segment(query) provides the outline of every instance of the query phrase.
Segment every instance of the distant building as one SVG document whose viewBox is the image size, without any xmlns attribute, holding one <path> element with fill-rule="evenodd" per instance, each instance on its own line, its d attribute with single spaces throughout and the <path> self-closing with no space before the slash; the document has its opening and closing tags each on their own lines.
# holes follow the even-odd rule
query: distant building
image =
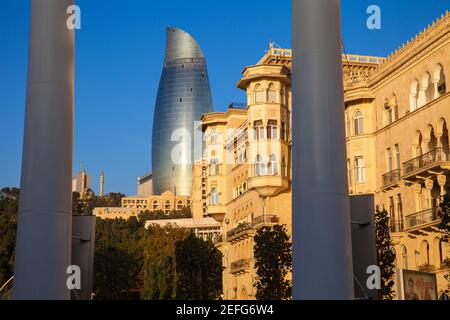
<svg viewBox="0 0 450 320">
<path fill-rule="evenodd" d="M 90 175 L 87 174 L 85 170 L 81 170 L 72 180 L 72 190 L 73 192 L 77 192 L 83 197 L 88 189 L 91 189 L 91 184 L 92 180 Z"/>
<path fill-rule="evenodd" d="M 186 196 L 177 196 L 173 193 L 168 191 L 160 195 L 154 195 L 147 197 L 136 196 L 134 197 L 127 197 L 123 198 L 121 207 L 97 208 L 94 209 L 94 215 L 106 219 L 114 219 L 119 218 L 128 219 L 134 216 L 136 217 L 140 214 L 147 211 L 152 212 L 159 211 L 163 211 L 168 214 L 174 211 L 179 211 L 186 207 L 191 208 L 191 203 L 190 198 Z"/>
<path fill-rule="evenodd" d="M 209 81 L 205 58 L 200 47 L 194 38 L 184 31 L 176 28 L 168 27 L 167 32 L 166 50 L 163 69 L 156 102 L 153 125 L 152 150 L 153 191 L 156 195 L 168 190 L 180 195 L 190 196 L 192 187 L 192 165 L 195 158 L 194 151 L 195 122 L 199 122 L 202 114 L 212 111 L 212 101 Z M 178 163 L 173 159 L 173 155 L 176 150 Z"/>
<path fill-rule="evenodd" d="M 104 188 L 105 176 L 103 172 L 101 172 L 100 179 L 100 186 L 99 191 L 100 189 L 99 193 L 100 197 L 103 197 L 104 195 Z"/>
<path fill-rule="evenodd" d="M 147 229 L 152 226 L 159 226 L 163 228 L 170 226 L 170 227 L 184 229 L 194 231 L 197 237 L 201 238 L 206 241 L 207 240 L 213 240 L 217 239 L 220 235 L 221 231 L 221 224 L 212 218 L 203 218 L 199 219 L 185 219 L 163 220 L 151 220 L 146 222 L 145 226 Z"/>
<path fill-rule="evenodd" d="M 137 195 L 141 197 L 148 197 L 152 195 L 153 195 L 153 177 L 152 173 L 148 173 L 141 177 L 138 177 L 138 191 Z"/>
</svg>

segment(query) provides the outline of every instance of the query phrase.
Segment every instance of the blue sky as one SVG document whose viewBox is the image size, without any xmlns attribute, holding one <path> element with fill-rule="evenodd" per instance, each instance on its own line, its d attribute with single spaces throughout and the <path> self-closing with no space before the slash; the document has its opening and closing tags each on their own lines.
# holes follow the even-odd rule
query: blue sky
<svg viewBox="0 0 450 320">
<path fill-rule="evenodd" d="M 193 35 L 202 47 L 207 59 L 215 110 L 222 111 L 232 102 L 245 102 L 245 94 L 235 87 L 243 67 L 256 63 L 264 54 L 271 38 L 283 47 L 291 47 L 291 0 L 270 0 L 185 1 L 181 0 L 163 1 L 133 0 L 77 0 L 82 12 L 82 29 L 76 33 L 76 59 L 74 171 L 79 169 L 79 160 L 93 177 L 93 189 L 97 191 L 100 170 L 106 171 L 106 192 L 123 192 L 129 195 L 135 194 L 137 177 L 151 170 L 151 132 L 155 99 L 162 65 L 165 42 L 165 27 L 171 25 L 184 29 Z M 0 0 L 0 186 L 19 186 L 24 118 L 30 0 Z M 347 53 L 385 56 L 409 39 L 450 8 L 450 0 L 421 1 L 415 0 L 385 0 L 381 1 L 351 0 L 342 0 L 343 38 Z M 373 4 L 379 5 L 382 11 L 382 30 L 371 31 L 366 28 L 367 7 Z"/>
</svg>

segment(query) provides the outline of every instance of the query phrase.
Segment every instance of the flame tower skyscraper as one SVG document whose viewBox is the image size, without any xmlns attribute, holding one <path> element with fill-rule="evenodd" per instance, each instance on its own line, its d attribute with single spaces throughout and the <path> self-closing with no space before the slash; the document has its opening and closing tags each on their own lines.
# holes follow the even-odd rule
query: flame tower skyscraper
<svg viewBox="0 0 450 320">
<path fill-rule="evenodd" d="M 192 166 L 194 159 L 195 122 L 200 121 L 201 116 L 212 111 L 212 101 L 209 81 L 205 58 L 200 47 L 194 38 L 184 31 L 173 27 L 168 27 L 164 65 L 157 96 L 153 123 L 152 150 L 153 187 L 155 194 L 161 194 L 166 191 L 171 191 L 179 195 L 191 195 L 192 175 Z"/>
</svg>

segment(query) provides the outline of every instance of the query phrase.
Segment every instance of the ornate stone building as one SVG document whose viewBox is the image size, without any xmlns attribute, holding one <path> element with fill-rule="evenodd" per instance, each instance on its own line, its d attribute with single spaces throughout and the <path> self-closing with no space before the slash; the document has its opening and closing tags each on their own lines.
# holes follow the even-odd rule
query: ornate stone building
<svg viewBox="0 0 450 320">
<path fill-rule="evenodd" d="M 440 240 L 442 235 L 437 227 L 439 223 L 438 209 L 441 197 L 450 191 L 450 159 L 448 125 L 450 118 L 450 96 L 447 92 L 447 73 L 450 68 L 450 17 L 448 13 L 387 58 L 352 55 L 343 55 L 349 186 L 349 195 L 373 195 L 378 209 L 386 209 L 391 217 L 391 227 L 396 253 L 396 268 L 437 273 L 439 294 L 449 287 L 443 276 L 449 271 L 450 247 Z M 291 231 L 291 50 L 273 48 L 254 66 L 245 68 L 238 87 L 247 92 L 247 108 L 230 108 L 227 112 L 205 114 L 202 119 L 206 142 L 205 158 L 193 168 L 202 179 L 194 183 L 192 199 L 202 213 L 222 222 L 222 235 L 215 241 L 224 255 L 224 299 L 251 299 L 255 298 L 254 280 L 253 235 L 263 225 L 284 224 Z"/>
<path fill-rule="evenodd" d="M 291 49 L 270 48 L 268 52 L 256 65 L 244 68 L 242 78 L 236 85 L 247 93 L 247 108 L 231 108 L 225 112 L 205 114 L 202 119 L 203 129 L 206 139 L 205 158 L 194 166 L 194 177 L 202 176 L 201 189 L 199 181 L 194 181 L 192 200 L 194 206 L 198 203 L 203 203 L 203 212 L 222 223 L 222 235 L 216 240 L 217 245 L 224 254 L 224 265 L 225 269 L 223 277 L 225 299 L 254 299 L 256 293 L 254 287 L 255 275 L 253 252 L 254 243 L 253 238 L 258 228 L 280 224 L 286 225 L 288 233 L 292 233 L 291 150 Z M 366 79 L 372 75 L 378 66 L 384 59 L 375 57 L 343 55 L 343 64 L 346 79 Z"/>
<path fill-rule="evenodd" d="M 397 257 L 397 268 L 404 269 L 426 271 L 436 273 L 438 280 L 438 292 L 447 289 L 447 283 L 442 276 L 449 271 L 450 265 L 445 261 L 450 257 L 449 246 L 441 242 L 441 235 L 437 227 L 439 223 L 438 207 L 442 198 L 449 190 L 450 185 L 449 176 L 450 162 L 448 124 L 450 120 L 450 97 L 448 93 L 446 73 L 450 71 L 450 15 L 446 14 L 389 56 L 369 77 L 350 77 L 345 80 L 345 96 L 347 127 L 347 140 L 350 194 L 375 193 L 376 205 L 380 210 L 385 208 L 390 214 L 391 226 Z"/>
</svg>

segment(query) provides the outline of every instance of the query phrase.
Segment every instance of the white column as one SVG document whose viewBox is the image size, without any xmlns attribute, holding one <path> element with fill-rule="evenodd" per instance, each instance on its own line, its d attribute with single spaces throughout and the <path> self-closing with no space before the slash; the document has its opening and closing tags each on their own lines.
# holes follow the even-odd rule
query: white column
<svg viewBox="0 0 450 320">
<path fill-rule="evenodd" d="M 66 283 L 66 271 L 71 261 L 71 237 L 72 205 L 71 184 L 73 149 L 74 64 L 74 32 L 66 29 L 67 7 L 73 4 L 73 0 L 32 0 L 31 5 L 31 13 L 26 110 L 22 168 L 21 190 L 19 210 L 13 294 L 14 299 L 55 299 L 60 300 L 69 299 L 70 295 Z"/>
<path fill-rule="evenodd" d="M 293 165 L 293 286 L 294 299 L 354 299 L 354 290 L 349 203 L 346 158 L 346 153 L 341 44 L 340 0 L 293 0 Z"/>
</svg>

